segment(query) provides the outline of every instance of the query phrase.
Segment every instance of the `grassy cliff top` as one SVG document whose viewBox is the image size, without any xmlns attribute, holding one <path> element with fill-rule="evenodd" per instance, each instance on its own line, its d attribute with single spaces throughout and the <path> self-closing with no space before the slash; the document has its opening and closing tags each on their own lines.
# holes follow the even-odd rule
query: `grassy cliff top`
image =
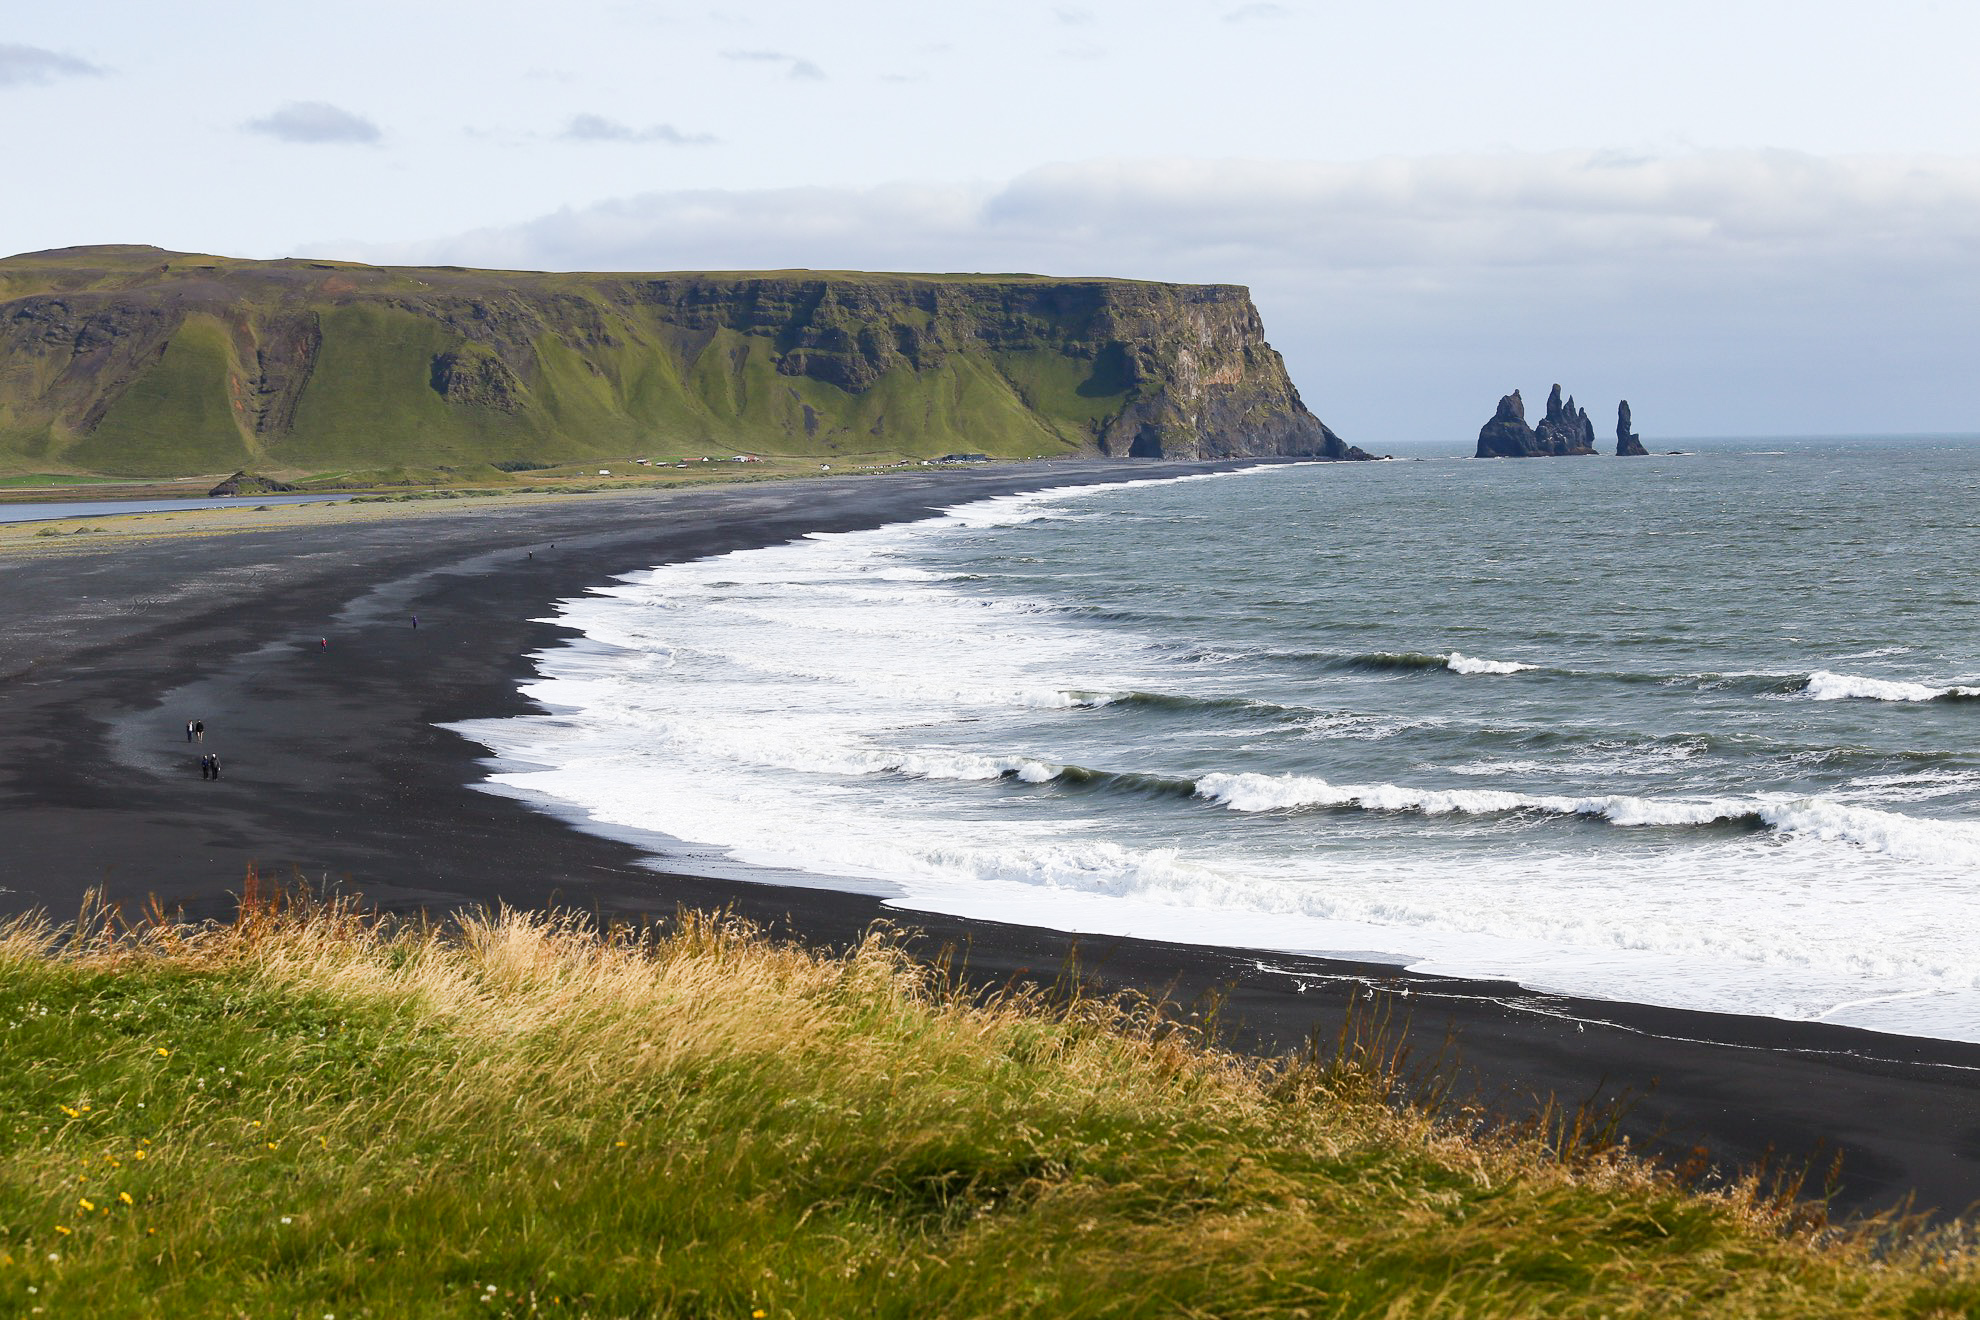
<svg viewBox="0 0 1980 1320">
<path fill-rule="evenodd" d="M 978 272 L 875 272 L 813 269 L 634 272 L 554 272 L 453 266 L 387 266 L 314 258 L 251 259 L 173 251 L 142 244 L 108 244 L 44 250 L 0 258 L 0 292 L 12 297 L 39 291 L 121 291 L 163 283 L 223 275 L 233 279 L 257 277 L 273 285 L 315 290 L 338 275 L 351 282 L 348 292 L 448 286 L 459 290 L 482 282 L 492 286 L 571 287 L 628 281 L 783 282 L 829 281 L 838 285 L 899 286 L 952 285 L 1037 287 L 1066 285 L 1156 289 L 1181 288 L 1212 290 L 1225 296 L 1248 297 L 1248 291 L 1237 285 L 1178 285 L 1126 278 Z"/>
<path fill-rule="evenodd" d="M 342 906 L 290 908 L 256 898 L 251 876 L 240 920 L 223 927 L 16 924 L 0 932 L 0 1314 L 135 1315 L 1227 1316 L 1914 1316 L 1980 1314 L 1980 1258 L 1956 1227 L 1931 1238 L 1836 1230 L 1754 1182 L 1701 1194 L 1599 1142 L 1473 1134 L 1472 1126 L 1397 1104 L 1391 1054 L 1368 1019 L 1309 1059 L 1262 1063 L 1219 1052 L 1147 1011 L 1022 993 L 967 997 L 877 937 L 846 956 L 823 956 L 686 914 L 663 936 L 597 935 L 579 919 L 505 915 L 461 920 L 450 932 L 391 926 Z"/>
</svg>

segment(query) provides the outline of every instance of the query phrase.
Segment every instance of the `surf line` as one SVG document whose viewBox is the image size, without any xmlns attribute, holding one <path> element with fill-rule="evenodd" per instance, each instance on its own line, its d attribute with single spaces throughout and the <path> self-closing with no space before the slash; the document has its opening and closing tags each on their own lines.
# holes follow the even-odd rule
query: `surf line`
<svg viewBox="0 0 1980 1320">
<path fill-rule="evenodd" d="M 1574 1024 L 1581 1031 L 1590 1026 L 1673 1043 L 1701 1045 L 1774 1055 L 1792 1055 L 1816 1058 L 1840 1058 L 1898 1066 L 1980 1074 L 1980 1065 L 1898 1058 L 1859 1050 L 1760 1045 L 1653 1031 L 1597 1016 L 1582 1016 L 1555 1006 L 1564 1001 L 1541 992 L 1530 992 L 1524 997 L 1430 989 L 1422 983 L 1400 987 L 1360 973 L 1324 973 L 1293 969 L 1254 959 L 1254 968 L 1263 973 L 1286 976 L 1294 982 L 1295 992 L 1304 992 L 1308 984 L 1343 983 L 1365 987 L 1370 997 L 1382 992 L 1403 997 L 1492 1004 L 1512 1011 Z M 1924 991 L 1882 999 L 1910 998 L 1937 992 Z M 1825 1015 L 1853 1005 L 1847 1002 L 1830 1008 Z M 1760 1015 L 1726 1013 L 1721 1016 L 1756 1017 Z M 1919 1036 L 1904 1039 L 1935 1040 L 1940 1038 Z M 1835 1027 L 1818 1017 L 1809 1021 Z M 1870 1030 L 1845 1026 L 1845 1030 Z M 1669 1009 L 1675 1013 L 1695 1010 Z M 1881 1002 L 1874 998 L 1861 1003 Z"/>
</svg>

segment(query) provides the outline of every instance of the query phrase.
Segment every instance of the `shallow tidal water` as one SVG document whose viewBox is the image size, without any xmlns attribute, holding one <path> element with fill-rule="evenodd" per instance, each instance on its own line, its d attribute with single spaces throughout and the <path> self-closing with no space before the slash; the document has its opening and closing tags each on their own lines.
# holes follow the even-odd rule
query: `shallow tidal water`
<svg viewBox="0 0 1980 1320">
<path fill-rule="evenodd" d="M 538 715 L 454 726 L 495 753 L 489 785 L 625 835 L 695 844 L 705 866 L 886 892 L 904 906 L 1079 930 L 1361 957 L 1593 996 L 1980 1041 L 1980 528 L 1980 444 L 1972 441 L 1698 441 L 1687 456 L 1300 466 L 1017 496 L 962 506 L 942 518 L 641 571 L 558 609 L 584 639 L 536 656 Z"/>
</svg>

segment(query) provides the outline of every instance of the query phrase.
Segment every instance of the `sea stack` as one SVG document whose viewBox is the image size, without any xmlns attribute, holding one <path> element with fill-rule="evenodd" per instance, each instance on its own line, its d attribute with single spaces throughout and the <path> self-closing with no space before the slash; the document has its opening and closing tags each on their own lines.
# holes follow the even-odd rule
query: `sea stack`
<svg viewBox="0 0 1980 1320">
<path fill-rule="evenodd" d="M 1561 386 L 1556 382 L 1550 392 L 1546 416 L 1537 427 L 1535 434 L 1540 453 L 1555 456 L 1591 455 L 1596 453 L 1593 426 L 1585 410 L 1578 409 L 1571 395 L 1563 403 Z"/>
<path fill-rule="evenodd" d="M 1475 457 L 1527 457 L 1540 455 L 1534 431 L 1526 424 L 1523 399 L 1516 388 L 1512 393 L 1501 398 L 1494 417 L 1482 427 L 1478 437 Z"/>
<path fill-rule="evenodd" d="M 1563 400 L 1561 386 L 1555 383 L 1549 396 L 1546 415 L 1536 430 L 1526 424 L 1522 395 L 1516 390 L 1500 399 L 1495 415 L 1480 431 L 1475 456 L 1480 458 L 1591 455 L 1596 453 L 1594 429 L 1585 409 L 1578 408 L 1571 396 Z"/>
<path fill-rule="evenodd" d="M 1631 431 L 1631 410 L 1627 400 L 1619 402 L 1617 429 L 1617 446 L 1615 451 L 1617 456 L 1646 456 L 1647 452 L 1641 442 L 1639 435 Z"/>
</svg>

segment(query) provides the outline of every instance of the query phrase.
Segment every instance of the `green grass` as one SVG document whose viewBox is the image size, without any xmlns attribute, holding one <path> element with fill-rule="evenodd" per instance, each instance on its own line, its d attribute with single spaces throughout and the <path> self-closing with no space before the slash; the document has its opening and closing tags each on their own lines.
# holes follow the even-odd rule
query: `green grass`
<svg viewBox="0 0 1980 1320">
<path fill-rule="evenodd" d="M 120 478 L 48 473 L 27 473 L 12 475 L 0 475 L 0 489 L 25 489 L 100 484 L 125 484 Z"/>
<path fill-rule="evenodd" d="M 95 471 L 131 476 L 169 476 L 234 470 L 247 464 L 251 455 L 236 416 L 230 384 L 239 374 L 227 328 L 211 316 L 189 316 L 167 345 L 164 355 L 112 403 L 97 428 L 63 455 L 65 460 Z"/>
<path fill-rule="evenodd" d="M 1980 1313 L 1980 1266 L 1953 1237 L 1900 1241 L 1822 1231 L 1752 1189 L 1701 1196 L 1610 1152 L 1562 1158 L 1532 1140 L 1479 1141 L 1388 1103 L 1380 1050 L 1266 1065 L 1215 1052 L 1143 1011 L 1021 994 L 970 1000 L 878 937 L 843 958 L 816 955 L 707 918 L 683 917 L 665 937 L 597 936 L 578 920 L 507 915 L 463 920 L 453 935 L 391 927 L 340 906 L 282 910 L 251 891 L 241 919 L 229 927 L 156 926 L 115 934 L 97 921 L 68 936 L 31 922 L 0 934 L 0 1315 L 1168 1316 L 1913 1315 Z"/>
<path fill-rule="evenodd" d="M 438 322 L 406 312 L 369 303 L 327 309 L 321 316 L 322 342 L 310 380 L 298 404 L 292 433 L 268 446 L 271 460 L 299 467 L 335 466 L 362 469 L 437 467 L 458 462 L 485 462 L 489 456 L 503 457 L 530 438 L 529 430 L 509 415 L 490 409 L 453 407 L 431 387 L 432 360 L 457 343 Z"/>
</svg>

